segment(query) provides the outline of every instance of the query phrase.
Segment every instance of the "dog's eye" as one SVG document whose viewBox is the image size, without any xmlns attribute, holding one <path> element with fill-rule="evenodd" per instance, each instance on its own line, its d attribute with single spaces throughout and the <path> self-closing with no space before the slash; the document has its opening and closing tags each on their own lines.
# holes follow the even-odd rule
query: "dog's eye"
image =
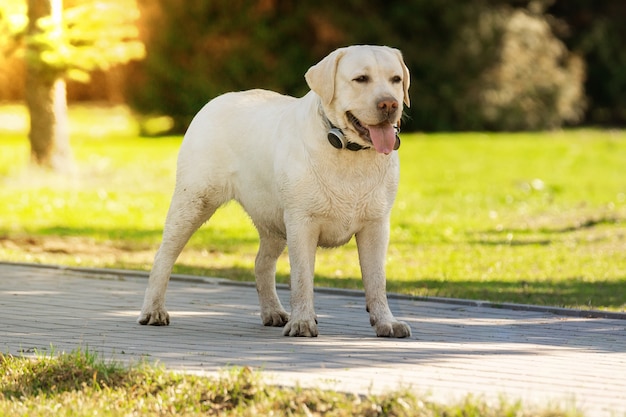
<svg viewBox="0 0 626 417">
<path fill-rule="evenodd" d="M 358 83 L 366 83 L 370 80 L 369 76 L 365 75 L 360 75 L 352 80 Z"/>
<path fill-rule="evenodd" d="M 400 83 L 402 82 L 402 78 L 399 76 L 397 75 L 391 78 L 391 82 L 395 84 Z"/>
</svg>

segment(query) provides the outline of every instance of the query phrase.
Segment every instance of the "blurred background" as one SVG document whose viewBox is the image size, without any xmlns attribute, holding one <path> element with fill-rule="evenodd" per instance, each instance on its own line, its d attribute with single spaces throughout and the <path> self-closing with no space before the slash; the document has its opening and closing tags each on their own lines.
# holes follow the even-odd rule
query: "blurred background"
<svg viewBox="0 0 626 417">
<path fill-rule="evenodd" d="M 409 131 L 543 130 L 575 125 L 622 126 L 626 123 L 626 7 L 624 0 L 466 0 L 385 0 L 314 0 L 100 0 L 120 6 L 107 29 L 131 23 L 136 29 L 136 40 L 143 43 L 146 51 L 111 65 L 92 65 L 84 68 L 90 77 L 66 76 L 68 102 L 98 102 L 102 104 L 125 104 L 138 114 L 169 117 L 171 131 L 183 132 L 192 116 L 212 97 L 227 91 L 261 87 L 300 97 L 308 91 L 303 75 L 308 68 L 337 47 L 353 44 L 384 44 L 401 49 L 412 75 L 412 104 L 402 129 Z M 26 55 L 18 47 L 25 39 L 18 29 L 26 24 L 16 16 L 26 11 L 27 0 L 2 0 L 0 22 L 0 101 L 18 102 L 25 98 Z M 94 1 L 63 0 L 63 9 L 69 10 Z M 80 35 L 66 41 L 80 46 Z M 94 18 L 95 11 L 77 19 Z"/>
<path fill-rule="evenodd" d="M 401 49 L 411 73 L 411 105 L 402 124 L 401 180 L 390 226 L 392 246 L 388 259 L 388 290 L 409 294 L 589 308 L 623 309 L 626 274 L 626 161 L 626 2 L 622 0 L 341 0 L 0 0 L 0 202 L 0 260 L 148 270 L 158 244 L 175 179 L 176 159 L 183 133 L 194 114 L 209 100 L 225 91 L 265 88 L 300 97 L 308 91 L 303 73 L 335 48 L 352 44 L 384 44 Z M 253 225 L 239 206 L 230 204 L 218 212 L 209 225 L 192 238 L 174 270 L 179 273 L 251 280 L 258 241 Z M 316 284 L 360 288 L 358 263 L 344 261 L 358 258 L 353 241 L 340 250 L 317 252 Z M 289 282 L 288 256 L 282 254 L 277 273 L 280 282 Z"/>
</svg>

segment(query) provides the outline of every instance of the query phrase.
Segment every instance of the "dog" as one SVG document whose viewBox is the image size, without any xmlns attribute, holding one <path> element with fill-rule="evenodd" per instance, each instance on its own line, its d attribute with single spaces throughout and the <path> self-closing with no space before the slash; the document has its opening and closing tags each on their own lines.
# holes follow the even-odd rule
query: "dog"
<svg viewBox="0 0 626 417">
<path fill-rule="evenodd" d="M 399 179 L 399 161 L 396 149 L 400 143 L 397 131 L 404 105 L 409 106 L 410 74 L 400 51 L 391 47 L 359 45 L 336 49 L 304 74 L 311 91 L 299 99 L 260 89 L 223 94 L 208 102 L 193 119 L 184 137 L 178 156 L 175 188 L 165 223 L 161 245 L 156 253 L 138 323 L 146 325 L 168 325 L 170 320 L 165 307 L 165 294 L 173 265 L 192 234 L 226 202 L 236 200 L 245 210 L 258 230 L 260 245 L 254 269 L 263 325 L 282 327 L 284 336 L 316 337 L 318 333 L 317 317 L 314 308 L 314 266 L 317 247 L 337 247 L 347 243 L 355 235 L 370 322 L 379 337 L 411 337 L 410 326 L 394 317 L 388 305 L 386 290 L 385 260 L 390 230 L 390 215 Z M 290 316 L 277 296 L 275 281 L 276 261 L 288 245 L 291 279 Z"/>
</svg>

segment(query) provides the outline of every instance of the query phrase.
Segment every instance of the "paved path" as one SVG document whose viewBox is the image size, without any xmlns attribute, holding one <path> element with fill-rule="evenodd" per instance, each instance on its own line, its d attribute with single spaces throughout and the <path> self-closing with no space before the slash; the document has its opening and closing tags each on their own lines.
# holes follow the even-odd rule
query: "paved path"
<svg viewBox="0 0 626 417">
<path fill-rule="evenodd" d="M 135 322 L 146 285 L 146 279 L 130 272 L 110 271 L 90 272 L 22 265 L 0 264 L 0 349 L 5 353 L 31 355 L 35 350 L 46 351 L 53 345 L 57 352 L 87 347 L 107 358 L 132 361 L 144 357 L 164 364 L 171 369 L 211 373 L 232 365 L 249 366 L 261 369 L 271 383 L 324 387 L 364 394 L 400 388 L 409 388 L 439 401 L 457 400 L 470 392 L 495 399 L 501 394 L 531 403 L 563 403 L 576 406 L 591 416 L 626 416 L 626 320 L 599 318 L 592 319 L 562 316 L 544 312 L 533 312 L 398 299 L 389 300 L 397 318 L 410 322 L 414 333 L 411 339 L 384 339 L 375 337 L 364 308 L 364 298 L 361 292 L 316 293 L 320 336 L 312 339 L 283 337 L 280 329 L 261 326 L 255 287 L 211 279 L 173 280 L 170 284 L 167 303 L 173 321 L 169 327 L 140 326 Z M 279 295 L 288 306 L 288 290 L 280 290 Z"/>
</svg>

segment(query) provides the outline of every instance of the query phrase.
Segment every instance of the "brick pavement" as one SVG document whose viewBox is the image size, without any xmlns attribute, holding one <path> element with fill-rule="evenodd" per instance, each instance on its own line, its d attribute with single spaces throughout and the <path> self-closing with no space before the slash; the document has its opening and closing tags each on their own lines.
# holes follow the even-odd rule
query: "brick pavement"
<svg viewBox="0 0 626 417">
<path fill-rule="evenodd" d="M 586 318 L 557 315 L 543 311 L 517 311 L 451 303 L 391 298 L 390 304 L 395 315 L 412 326 L 414 336 L 409 339 L 384 339 L 375 337 L 364 308 L 364 295 L 357 291 L 316 292 L 320 337 L 311 339 L 283 337 L 280 329 L 261 326 L 255 287 L 221 280 L 179 277 L 170 283 L 167 302 L 172 322 L 168 327 L 139 326 L 135 321 L 140 308 L 146 283 L 145 276 L 125 271 L 83 271 L 0 263 L 0 349 L 5 353 L 31 355 L 36 351 L 70 351 L 80 346 L 98 352 L 105 358 L 132 362 L 143 358 L 163 364 L 170 369 L 212 374 L 230 366 L 250 366 L 261 370 L 270 383 L 320 387 L 364 394 L 404 388 L 427 394 L 436 401 L 457 400 L 470 393 L 496 400 L 501 394 L 533 404 L 562 403 L 579 408 L 590 416 L 626 416 L 626 320 L 616 318 Z M 278 294 L 288 307 L 288 291 L 282 288 Z"/>
</svg>

